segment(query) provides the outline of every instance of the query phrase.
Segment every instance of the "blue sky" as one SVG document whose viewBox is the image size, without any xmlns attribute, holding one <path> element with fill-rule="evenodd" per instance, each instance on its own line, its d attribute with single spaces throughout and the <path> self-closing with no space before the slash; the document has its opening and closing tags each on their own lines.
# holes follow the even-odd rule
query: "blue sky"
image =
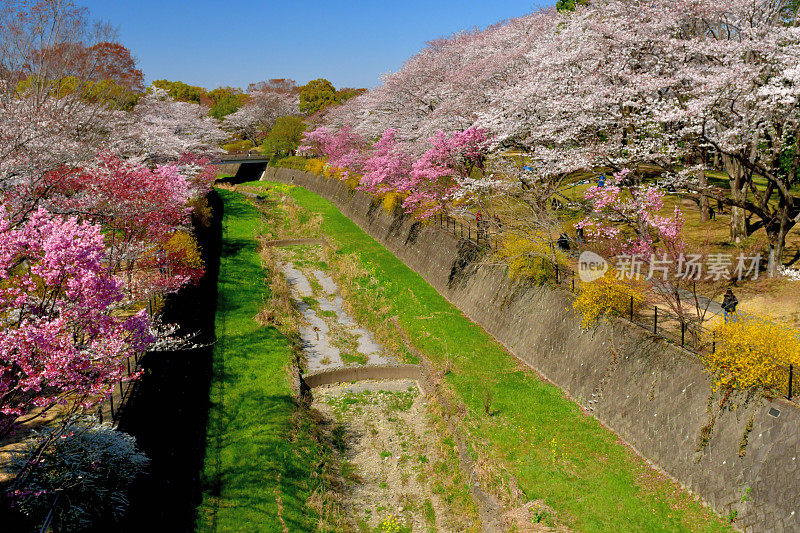
<svg viewBox="0 0 800 533">
<path fill-rule="evenodd" d="M 374 87 L 381 73 L 395 70 L 409 57 L 424 46 L 425 41 L 461 30 L 487 26 L 500 20 L 529 13 L 548 3 L 535 0 L 382 1 L 262 1 L 258 2 L 206 0 L 74 0 L 78 4 L 88 7 L 93 18 L 106 20 L 119 27 L 121 40 L 134 54 L 148 82 L 161 78 L 176 79 L 211 89 L 222 84 L 246 88 L 248 83 L 271 78 L 288 77 L 302 83 L 325 76 L 337 86 Z"/>
</svg>

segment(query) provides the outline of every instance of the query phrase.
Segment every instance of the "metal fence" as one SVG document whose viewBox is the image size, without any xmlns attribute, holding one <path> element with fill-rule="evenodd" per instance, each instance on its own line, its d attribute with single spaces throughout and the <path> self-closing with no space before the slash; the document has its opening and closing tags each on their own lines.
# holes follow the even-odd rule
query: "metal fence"
<svg viewBox="0 0 800 533">
<path fill-rule="evenodd" d="M 630 295 L 624 308 L 615 309 L 615 315 L 649 331 L 654 335 L 698 355 L 701 359 L 704 354 L 712 354 L 716 352 L 716 341 L 714 333 L 699 322 L 689 321 L 651 302 Z M 500 226 L 496 232 L 490 231 L 490 222 L 477 220 L 474 227 L 468 222 L 457 220 L 447 215 L 440 214 L 435 216 L 434 222 L 443 230 L 462 240 L 469 241 L 479 248 L 488 251 L 497 250 L 498 244 L 497 236 L 502 234 Z M 573 269 L 558 264 L 543 257 L 543 275 L 549 282 L 574 294 L 580 293 L 581 282 Z M 794 365 L 775 364 L 777 371 L 781 374 L 776 380 L 783 384 L 777 392 L 793 402 L 800 403 L 794 391 Z"/>
<path fill-rule="evenodd" d="M 107 421 L 113 424 L 119 421 L 122 410 L 131 395 L 136 381 L 127 381 L 119 380 L 113 388 L 107 400 L 98 406 L 95 413 L 101 423 Z M 140 362 L 143 354 L 136 353 L 125 361 L 128 378 L 140 369 Z"/>
</svg>

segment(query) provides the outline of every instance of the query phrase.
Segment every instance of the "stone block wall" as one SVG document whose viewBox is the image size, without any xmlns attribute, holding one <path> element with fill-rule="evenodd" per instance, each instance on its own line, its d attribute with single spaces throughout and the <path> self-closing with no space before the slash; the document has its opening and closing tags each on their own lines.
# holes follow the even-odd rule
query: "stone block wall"
<svg viewBox="0 0 800 533">
<path fill-rule="evenodd" d="M 355 223 L 423 277 L 445 297 L 508 348 L 511 353 L 550 380 L 612 430 L 651 463 L 700 496 L 722 516 L 738 511 L 737 526 L 746 531 L 800 531 L 800 409 L 786 400 L 766 401 L 725 413 L 716 420 L 711 441 L 703 451 L 697 451 L 701 429 L 709 422 L 710 383 L 697 356 L 651 336 L 646 330 L 621 320 L 583 332 L 571 306 L 571 296 L 562 290 L 511 281 L 502 268 L 473 262 L 471 246 L 437 227 L 419 224 L 399 212 L 388 213 L 367 195 L 350 189 L 342 182 L 294 170 L 269 168 L 264 179 L 301 186 L 326 198 Z M 744 449 L 741 444 L 750 417 L 754 421 Z"/>
</svg>

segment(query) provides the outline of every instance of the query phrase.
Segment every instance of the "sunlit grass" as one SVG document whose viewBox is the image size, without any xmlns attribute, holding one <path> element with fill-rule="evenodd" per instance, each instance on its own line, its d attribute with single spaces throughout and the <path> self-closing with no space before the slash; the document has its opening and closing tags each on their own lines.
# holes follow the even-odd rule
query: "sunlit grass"
<svg viewBox="0 0 800 533">
<path fill-rule="evenodd" d="M 261 223 L 258 211 L 239 194 L 221 189 L 220 194 L 224 202 L 223 243 L 219 277 L 214 356 L 214 374 L 211 391 L 202 501 L 198 509 L 197 526 L 198 531 L 281 531 L 284 522 L 290 531 L 313 531 L 314 516 L 305 506 L 313 488 L 315 468 L 324 449 L 309 436 L 313 429 L 311 422 L 300 416 L 291 421 L 298 409 L 293 401 L 286 366 L 293 354 L 288 340 L 273 328 L 262 327 L 254 320 L 268 292 L 254 237 Z"/>
</svg>

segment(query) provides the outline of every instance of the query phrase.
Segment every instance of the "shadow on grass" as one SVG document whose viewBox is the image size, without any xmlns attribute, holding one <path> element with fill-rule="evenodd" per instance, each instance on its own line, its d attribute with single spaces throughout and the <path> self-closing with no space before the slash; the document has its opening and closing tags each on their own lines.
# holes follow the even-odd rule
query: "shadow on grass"
<svg viewBox="0 0 800 533">
<path fill-rule="evenodd" d="M 320 486 L 320 466 L 327 449 L 321 444 L 320 431 L 310 413 L 294 402 L 287 366 L 294 358 L 291 342 L 274 328 L 260 326 L 254 319 L 269 291 L 254 237 L 262 223 L 260 212 L 240 195 L 227 191 L 220 191 L 226 209 L 223 243 L 230 243 L 222 254 L 218 286 L 216 329 L 216 343 L 213 356 L 213 375 L 209 397 L 212 406 L 208 414 L 206 459 L 202 479 L 203 499 L 197 510 L 196 531 L 281 531 L 285 525 L 292 531 L 309 531 L 314 529 L 314 511 L 307 506 L 310 495 Z"/>
<path fill-rule="evenodd" d="M 121 531 L 139 532 L 148 531 L 193 531 L 196 509 L 201 497 L 200 479 L 205 453 L 205 435 L 209 405 L 209 390 L 212 374 L 212 357 L 219 262 L 221 247 L 221 221 L 224 207 L 217 194 L 212 192 L 208 198 L 215 215 L 210 228 L 196 227 L 198 239 L 202 246 L 207 273 L 199 283 L 167 298 L 164 311 L 165 321 L 180 324 L 182 333 L 199 332 L 198 342 L 209 345 L 203 348 L 181 351 L 148 353 L 141 362 L 146 373 L 137 383 L 119 422 L 120 429 L 136 437 L 138 444 L 152 460 L 148 475 L 142 477 L 130 492 L 131 507 Z"/>
</svg>

